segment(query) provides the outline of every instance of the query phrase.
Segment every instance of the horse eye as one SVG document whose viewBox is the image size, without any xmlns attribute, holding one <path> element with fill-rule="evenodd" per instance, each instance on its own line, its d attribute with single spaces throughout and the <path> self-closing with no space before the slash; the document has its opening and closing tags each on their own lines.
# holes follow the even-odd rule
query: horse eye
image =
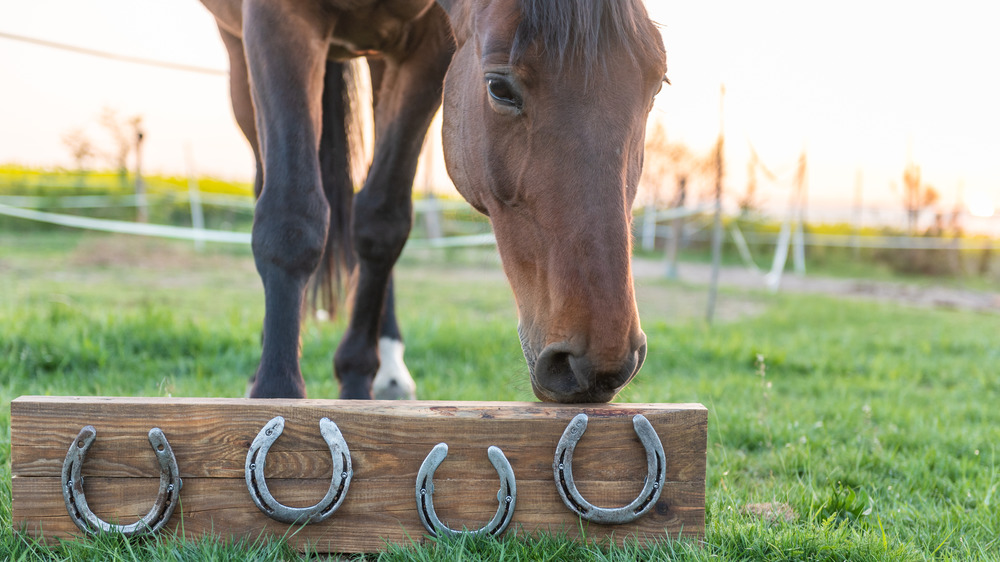
<svg viewBox="0 0 1000 562">
<path fill-rule="evenodd" d="M 669 80 L 665 74 L 660 82 L 659 82 L 657 90 L 655 94 L 654 93 L 654 98 L 662 91 L 664 84 L 668 85 L 672 85 L 671 84 Z"/>
<path fill-rule="evenodd" d="M 487 84 L 487 89 L 490 96 L 493 100 L 501 104 L 513 107 L 519 109 L 522 105 L 522 101 L 514 91 L 511 85 L 508 81 L 501 78 L 489 78 Z"/>
</svg>

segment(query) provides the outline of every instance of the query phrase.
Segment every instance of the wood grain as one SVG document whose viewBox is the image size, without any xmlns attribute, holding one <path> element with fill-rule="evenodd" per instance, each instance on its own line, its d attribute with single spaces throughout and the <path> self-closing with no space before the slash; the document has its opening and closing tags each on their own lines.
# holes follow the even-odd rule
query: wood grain
<svg viewBox="0 0 1000 562">
<path fill-rule="evenodd" d="M 159 475 L 146 435 L 151 426 L 162 428 L 172 446 L 184 481 L 180 506 L 167 528 L 193 536 L 211 532 L 221 536 L 256 537 L 262 531 L 284 537 L 290 527 L 268 519 L 255 508 L 246 489 L 243 468 L 249 444 L 266 421 L 279 414 L 286 418 L 285 430 L 267 456 L 266 476 L 273 494 L 286 505 L 305 506 L 319 500 L 329 485 L 331 463 L 328 449 L 319 434 L 318 420 L 326 415 L 338 424 L 349 446 L 355 475 L 342 508 L 325 522 L 305 527 L 290 542 L 336 552 L 365 552 L 383 549 L 385 541 L 408 542 L 426 534 L 417 516 L 414 492 L 417 469 L 435 443 L 448 442 L 450 454 L 435 474 L 435 503 L 439 516 L 453 528 L 478 528 L 497 511 L 498 476 L 486 458 L 486 447 L 497 444 L 511 462 L 517 479 L 518 495 L 513 525 L 525 532 L 560 531 L 579 536 L 579 519 L 564 506 L 553 483 L 552 466 L 555 445 L 572 416 L 584 411 L 591 421 L 574 454 L 574 474 L 582 494 L 593 504 L 611 507 L 628 503 L 639 493 L 646 472 L 644 452 L 632 428 L 631 416 L 645 414 L 661 438 L 667 461 L 667 484 L 654 510 L 632 524 L 617 526 L 584 525 L 587 538 L 622 541 L 629 537 L 647 540 L 679 535 L 698 537 L 704 533 L 704 511 L 707 411 L 698 404 L 637 404 L 555 405 L 535 403 L 192 399 L 20 397 L 12 402 L 13 519 L 15 528 L 53 540 L 80 534 L 66 513 L 59 484 L 60 470 L 69 444 L 84 425 L 94 425 L 98 435 L 83 468 L 89 504 L 100 517 L 129 523 L 147 512 L 155 495 Z"/>
</svg>

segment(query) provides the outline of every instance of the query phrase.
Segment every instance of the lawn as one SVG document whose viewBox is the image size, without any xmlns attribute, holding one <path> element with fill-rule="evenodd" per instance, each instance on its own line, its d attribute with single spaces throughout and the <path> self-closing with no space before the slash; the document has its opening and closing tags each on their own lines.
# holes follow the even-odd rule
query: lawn
<svg viewBox="0 0 1000 562">
<path fill-rule="evenodd" d="M 637 283 L 641 315 L 650 351 L 641 375 L 617 399 L 628 402 L 702 402 L 709 410 L 706 538 L 703 543 L 667 542 L 651 550 L 574 545 L 553 537 L 441 542 L 418 548 L 395 548 L 380 556 L 388 560 L 520 559 L 845 560 L 1000 559 L 1000 467 L 996 458 L 1000 432 L 1000 316 L 961 311 L 906 308 L 894 304 L 808 296 L 722 291 L 718 323 L 709 328 L 701 319 L 705 288 L 642 278 Z M 9 401 L 20 395 L 240 396 L 256 364 L 262 313 L 261 289 L 247 248 L 212 245 L 201 254 L 186 244 L 63 231 L 20 233 L 0 231 L 0 558 L 18 560 L 53 559 L 283 560 L 293 555 L 280 543 L 255 543 L 95 540 L 51 549 L 34 545 L 11 531 Z M 426 253 L 405 255 L 397 274 L 399 313 L 407 343 L 407 361 L 423 399 L 533 400 L 517 338 L 513 299 L 494 258 L 484 254 Z M 343 324 L 309 322 L 303 334 L 303 368 L 312 398 L 337 396 L 329 365 Z M 756 504 L 779 505 L 787 517 L 770 518 L 752 514 Z"/>
</svg>

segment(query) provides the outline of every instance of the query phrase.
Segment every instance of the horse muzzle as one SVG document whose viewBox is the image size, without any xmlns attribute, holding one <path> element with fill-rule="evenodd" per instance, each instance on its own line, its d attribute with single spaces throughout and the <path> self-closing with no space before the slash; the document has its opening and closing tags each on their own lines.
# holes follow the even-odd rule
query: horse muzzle
<svg viewBox="0 0 1000 562">
<path fill-rule="evenodd" d="M 615 361 L 602 360 L 600 364 L 588 355 L 587 350 L 575 348 L 567 342 L 551 343 L 535 356 L 522 337 L 522 345 L 529 367 L 533 392 L 541 401 L 565 403 L 603 403 L 609 401 L 632 380 L 643 364 L 647 350 L 645 334 L 640 331 L 631 349 Z"/>
</svg>

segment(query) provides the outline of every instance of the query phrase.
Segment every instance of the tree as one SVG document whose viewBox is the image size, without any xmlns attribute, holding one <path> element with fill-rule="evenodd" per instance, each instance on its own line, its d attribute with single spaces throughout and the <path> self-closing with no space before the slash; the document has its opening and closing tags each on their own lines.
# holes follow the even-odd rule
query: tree
<svg viewBox="0 0 1000 562">
<path fill-rule="evenodd" d="M 640 181 L 640 188 L 644 193 L 648 202 L 657 206 L 667 201 L 666 186 L 671 178 L 678 187 L 668 206 L 673 207 L 683 205 L 689 180 L 694 176 L 707 177 L 714 169 L 713 154 L 698 156 L 684 143 L 672 143 L 668 141 L 665 127 L 661 121 L 655 119 L 647 130 L 643 171 Z"/>
<path fill-rule="evenodd" d="M 141 139 L 141 116 L 134 116 L 123 120 L 113 108 L 105 107 L 102 111 L 99 119 L 100 123 L 109 134 L 113 145 L 110 153 L 106 153 L 105 157 L 109 159 L 112 165 L 116 167 L 119 173 L 122 183 L 127 183 L 128 171 L 128 158 L 137 144 L 137 139 Z"/>
<path fill-rule="evenodd" d="M 69 151 L 74 161 L 76 170 L 83 173 L 86 169 L 87 161 L 96 155 L 96 151 L 92 141 L 81 128 L 76 128 L 70 130 L 62 136 L 62 143 Z"/>
<path fill-rule="evenodd" d="M 640 182 L 640 188 L 644 193 L 646 204 L 654 211 L 652 216 L 656 216 L 655 209 L 667 203 L 666 186 L 672 178 L 677 185 L 673 196 L 669 201 L 668 207 L 683 207 L 688 197 L 689 179 L 695 175 L 707 176 L 713 168 L 714 162 L 712 155 L 704 156 L 696 156 L 686 145 L 679 143 L 670 143 L 667 139 L 666 128 L 661 121 L 652 121 L 647 131 L 643 172 Z M 683 229 L 684 217 L 676 217 L 671 222 L 672 235 L 668 240 L 667 252 L 668 264 L 667 276 L 677 278 L 677 254 Z M 643 236 L 643 245 L 651 249 L 655 233 L 656 219 L 644 223 Z"/>
<path fill-rule="evenodd" d="M 939 194 L 935 188 L 928 184 L 922 182 L 920 167 L 911 163 L 905 167 L 903 174 L 903 201 L 907 216 L 908 230 L 912 235 L 915 231 L 918 217 L 921 211 L 934 205 L 939 200 Z"/>
<path fill-rule="evenodd" d="M 644 196 L 646 204 L 658 208 L 664 199 L 664 187 L 673 172 L 673 168 L 670 156 L 670 145 L 667 139 L 666 129 L 662 122 L 655 119 L 647 130 L 644 148 L 644 164 L 639 187 Z"/>
<path fill-rule="evenodd" d="M 753 145 L 749 145 L 750 157 L 748 161 L 747 180 L 747 186 L 744 195 L 738 200 L 741 218 L 759 212 L 761 203 L 758 199 L 758 173 L 762 173 L 764 177 L 772 181 L 776 180 L 775 174 L 768 169 L 760 159 Z"/>
</svg>

